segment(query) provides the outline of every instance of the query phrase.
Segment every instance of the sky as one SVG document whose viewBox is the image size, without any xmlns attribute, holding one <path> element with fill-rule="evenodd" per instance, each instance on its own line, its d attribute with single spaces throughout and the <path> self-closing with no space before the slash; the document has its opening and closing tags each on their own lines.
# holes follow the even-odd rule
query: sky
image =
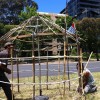
<svg viewBox="0 0 100 100">
<path fill-rule="evenodd" d="M 38 12 L 42 12 L 53 13 L 60 13 L 60 11 L 62 11 L 66 6 L 66 2 L 70 0 L 34 0 L 38 5 Z"/>
</svg>

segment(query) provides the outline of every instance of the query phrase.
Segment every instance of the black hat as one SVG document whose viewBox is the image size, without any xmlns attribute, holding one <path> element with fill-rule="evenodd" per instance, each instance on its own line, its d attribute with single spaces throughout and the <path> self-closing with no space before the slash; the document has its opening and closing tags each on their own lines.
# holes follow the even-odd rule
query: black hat
<svg viewBox="0 0 100 100">
<path fill-rule="evenodd" d="M 4 48 L 5 48 L 10 45 L 14 45 L 13 44 L 12 42 L 7 42 L 6 44 L 5 42 Z"/>
</svg>

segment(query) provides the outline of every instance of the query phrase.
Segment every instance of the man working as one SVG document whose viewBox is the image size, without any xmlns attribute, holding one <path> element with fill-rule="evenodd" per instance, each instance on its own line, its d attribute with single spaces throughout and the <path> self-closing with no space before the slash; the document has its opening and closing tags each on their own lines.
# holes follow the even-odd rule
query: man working
<svg viewBox="0 0 100 100">
<path fill-rule="evenodd" d="M 91 72 L 89 72 L 91 71 L 86 68 L 84 70 L 84 65 L 82 63 L 82 69 L 83 75 L 82 73 L 83 79 L 83 84 L 84 94 L 96 92 L 94 91 L 97 91 L 97 88 L 94 84 L 94 78 Z M 79 66 L 78 68 L 78 62 L 76 66 L 78 70 Z M 78 87 L 78 92 L 80 88 L 81 87 Z"/>
<path fill-rule="evenodd" d="M 13 48 L 13 44 L 11 42 L 7 42 L 4 46 L 5 49 L 4 50 L 0 52 L 0 58 L 4 58 L 6 59 L 0 59 L 0 82 L 1 80 L 0 84 L 0 88 L 1 86 L 7 98 L 7 100 L 12 100 L 12 96 L 11 85 L 6 83 L 2 83 L 5 82 L 6 82 L 10 83 L 6 75 L 5 76 L 5 71 L 7 74 L 11 74 L 11 70 L 7 68 L 7 66 L 8 60 L 6 58 L 9 58 L 11 55 L 11 48 Z"/>
</svg>

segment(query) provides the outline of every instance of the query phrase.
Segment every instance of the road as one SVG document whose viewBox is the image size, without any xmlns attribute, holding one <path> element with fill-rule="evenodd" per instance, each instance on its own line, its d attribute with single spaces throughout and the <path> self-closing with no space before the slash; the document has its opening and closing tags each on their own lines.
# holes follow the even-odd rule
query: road
<svg viewBox="0 0 100 100">
<path fill-rule="evenodd" d="M 48 63 L 48 74 L 49 76 L 54 75 L 58 75 L 58 71 L 60 70 L 60 74 L 63 74 L 64 70 L 64 66 L 63 62 L 60 62 L 60 66 L 58 68 L 58 64 L 53 62 L 52 63 Z M 19 64 L 19 77 L 28 77 L 32 76 L 32 64 Z M 39 69 L 41 65 L 41 75 L 46 76 L 47 74 L 46 75 L 47 71 L 47 63 L 41 63 L 39 66 L 38 62 L 36 65 L 35 63 L 35 75 L 38 76 L 39 76 Z M 100 72 L 100 61 L 91 61 L 89 62 L 87 68 L 88 66 L 88 70 L 89 68 L 91 72 Z M 69 72 L 72 73 L 76 73 L 77 72 L 76 67 L 76 62 L 69 62 L 67 65 L 66 69 L 66 73 L 67 75 L 68 67 L 69 65 Z M 17 65 L 13 65 L 13 70 L 14 70 L 13 74 L 16 79 L 17 75 Z M 11 68 L 10 64 L 8 67 L 11 69 Z M 87 62 L 84 62 L 84 66 L 86 63 Z M 11 75 L 10 75 L 7 77 L 11 77 Z"/>
</svg>

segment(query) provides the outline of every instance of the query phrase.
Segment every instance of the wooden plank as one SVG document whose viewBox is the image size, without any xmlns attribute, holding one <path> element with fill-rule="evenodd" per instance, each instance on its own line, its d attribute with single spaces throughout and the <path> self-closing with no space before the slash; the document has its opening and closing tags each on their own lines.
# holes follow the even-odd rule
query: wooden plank
<svg viewBox="0 0 100 100">
<path fill-rule="evenodd" d="M 31 37 L 33 35 L 31 34 L 27 34 L 23 35 L 20 35 L 16 37 L 17 36 L 11 37 L 7 40 L 21 39 L 22 38 Z M 45 36 L 50 35 L 54 35 L 54 33 L 38 33 L 37 36 Z M 62 33 L 58 33 L 55 35 L 64 35 Z"/>
</svg>

